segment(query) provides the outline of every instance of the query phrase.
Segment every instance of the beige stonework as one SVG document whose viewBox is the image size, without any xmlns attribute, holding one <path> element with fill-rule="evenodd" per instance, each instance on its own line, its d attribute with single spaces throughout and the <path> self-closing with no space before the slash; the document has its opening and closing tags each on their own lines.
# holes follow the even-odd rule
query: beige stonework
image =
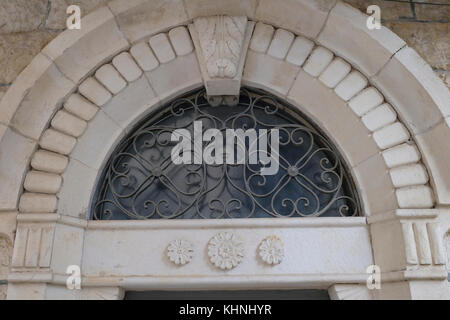
<svg viewBox="0 0 450 320">
<path fill-rule="evenodd" d="M 287 257 L 287 273 L 306 274 L 301 283 L 330 287 L 330 294 L 339 299 L 347 297 L 409 298 L 444 297 L 446 272 L 444 264 L 441 224 L 437 217 L 447 212 L 431 208 L 449 203 L 450 190 L 444 181 L 448 161 L 446 153 L 436 155 L 436 151 L 446 143 L 449 129 L 443 118 L 448 116 L 445 88 L 407 47 L 395 53 L 396 40 L 380 47 L 381 39 L 397 39 L 385 29 L 381 37 L 368 36 L 361 26 L 364 16 L 345 5 L 336 2 L 283 0 L 277 8 L 267 1 L 260 1 L 258 7 L 249 6 L 256 18 L 272 25 L 274 36 L 267 45 L 263 35 L 248 52 L 243 75 L 243 84 L 265 89 L 287 100 L 311 117 L 334 141 L 348 162 L 367 217 L 328 220 L 303 219 L 294 223 L 329 240 L 319 253 L 309 255 L 320 268 L 320 274 L 305 261 L 296 261 L 296 254 Z M 168 236 L 199 229 L 199 239 L 210 238 L 224 225 L 210 220 L 200 228 L 195 222 L 183 222 L 183 230 L 170 222 L 135 221 L 131 223 L 96 221 L 88 221 L 89 204 L 98 174 L 113 147 L 134 123 L 156 107 L 176 96 L 202 85 L 203 77 L 197 51 L 191 52 L 184 32 L 178 27 L 190 13 L 185 9 L 196 1 L 172 1 L 175 7 L 170 18 L 152 21 L 147 19 L 155 14 L 154 3 L 116 0 L 86 18 L 87 28 L 75 37 L 66 31 L 48 46 L 40 57 L 43 66 L 36 60 L 10 89 L 0 103 L 5 109 L 0 127 L 0 173 L 8 178 L 0 183 L 1 211 L 19 212 L 17 232 L 12 263 L 16 268 L 9 273 L 8 298 L 49 298 L 58 294 L 67 263 L 83 264 L 88 288 L 115 287 L 114 277 L 104 276 L 104 271 L 122 277 L 124 286 L 137 281 L 145 288 L 166 288 L 157 282 L 161 273 L 189 278 L 192 272 L 211 275 L 211 270 L 200 262 L 182 270 L 168 269 L 164 261 L 148 257 L 154 263 L 151 275 L 145 261 L 137 263 L 145 246 L 131 250 L 129 245 L 137 242 L 168 243 Z M 343 281 L 366 285 L 365 267 L 373 263 L 381 265 L 393 290 L 372 296 L 356 285 L 352 287 L 334 285 Z M 361 56 L 358 45 L 348 51 L 344 44 L 331 39 L 333 22 L 351 30 L 352 37 L 367 41 L 368 47 L 377 48 L 368 56 Z M 421 123 L 419 101 L 411 111 L 405 107 L 410 85 L 424 94 L 427 111 L 438 120 Z M 251 228 L 244 234 L 250 242 L 266 228 L 263 221 L 232 221 L 227 227 Z M 248 261 L 241 270 L 252 278 L 256 270 L 271 279 L 260 283 L 277 283 L 279 274 Z M 38 122 L 26 127 L 24 119 L 30 100 L 39 102 L 34 112 L 46 111 L 36 116 Z M 288 236 L 303 236 L 279 219 L 270 226 Z M 67 87 L 45 86 L 54 70 L 61 73 L 61 79 L 67 79 Z M 330 253 L 342 252 L 342 242 L 353 254 L 345 259 L 330 259 Z M 121 298 L 121 287 L 105 290 L 105 297 Z M 339 77 L 331 78 L 329 68 L 337 60 Z M 217 287 L 217 280 L 206 279 L 201 288 Z M 249 282 L 230 273 L 243 289 Z M 100 254 L 108 258 L 101 267 L 95 261 Z M 129 267 L 120 266 L 120 258 L 130 257 Z M 304 36 L 316 38 L 315 49 L 305 40 Z M 186 282 L 176 280 L 173 288 L 186 288 Z M 293 14 L 294 8 L 303 10 L 303 20 Z M 152 65 L 148 52 L 159 59 L 158 65 Z M 157 245 L 153 253 L 160 258 L 163 246 Z M 32 93 L 42 89 L 44 96 L 34 99 Z M 119 107 L 124 104 L 134 106 L 125 112 Z M 397 81 L 398 74 L 406 76 L 407 82 Z M 168 14 L 165 2 L 160 15 Z M 370 77 L 378 66 L 381 71 Z M 293 278 L 288 285 L 299 284 Z M 89 297 L 89 289 L 80 296 Z M 119 255 L 111 255 L 112 247 Z M 48 95 L 50 104 L 43 103 Z M 117 243 L 117 231 L 122 235 Z M 140 274 L 139 281 L 131 277 Z M 230 10 L 224 3 L 222 10 Z"/>
</svg>

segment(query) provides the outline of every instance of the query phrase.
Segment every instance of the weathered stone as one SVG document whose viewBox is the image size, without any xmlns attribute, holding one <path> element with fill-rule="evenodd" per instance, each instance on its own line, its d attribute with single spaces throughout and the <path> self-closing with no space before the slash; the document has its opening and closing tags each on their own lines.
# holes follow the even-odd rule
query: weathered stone
<svg viewBox="0 0 450 320">
<path fill-rule="evenodd" d="M 0 84 L 8 84 L 13 82 L 21 71 L 28 65 L 37 54 L 41 51 L 43 47 L 57 35 L 57 32 L 41 30 L 29 32 L 24 33 L 0 34 Z M 11 1 L 0 1 L 0 9 L 2 4 L 2 3 Z"/>
<path fill-rule="evenodd" d="M 22 213 L 51 213 L 56 211 L 57 205 L 57 198 L 55 195 L 45 194 L 29 193 L 25 193 L 20 197 L 19 210 Z"/>
<path fill-rule="evenodd" d="M 388 212 L 397 208 L 397 203 L 394 191 L 395 189 L 391 181 L 387 168 L 381 155 L 377 154 L 352 169 L 353 173 L 358 181 L 361 194 L 364 200 L 365 210 L 366 214 L 371 216 L 375 214 Z"/>
<path fill-rule="evenodd" d="M 384 20 L 403 19 L 407 18 L 412 19 L 413 17 L 413 13 L 411 9 L 411 4 L 407 2 L 397 2 L 381 0 L 343 0 L 347 3 L 360 10 L 362 13 L 367 14 L 367 8 L 371 5 L 377 5 L 381 10 L 381 19 Z"/>
<path fill-rule="evenodd" d="M 416 136 L 417 141 L 422 153 L 423 160 L 430 171 L 431 181 L 433 183 L 435 192 L 439 203 L 447 205 L 450 204 L 450 148 L 448 147 L 450 139 L 450 128 L 448 127 L 446 122 L 443 121 L 427 132 Z"/>
<path fill-rule="evenodd" d="M 38 150 L 40 151 L 35 152 L 32 159 L 31 164 L 32 168 L 36 170 L 54 173 L 62 173 L 66 169 L 68 162 L 68 158 L 62 155 L 55 153 L 43 150 Z"/>
<path fill-rule="evenodd" d="M 328 13 L 335 4 L 336 0 L 289 0 L 283 1 L 261 0 L 257 8 L 256 15 L 256 19 L 291 31 L 297 34 L 306 36 L 308 38 L 314 38 L 318 35 L 324 24 L 327 18 Z"/>
<path fill-rule="evenodd" d="M 274 32 L 274 27 L 270 25 L 262 23 L 263 22 L 258 22 L 255 26 L 254 32 L 249 46 L 251 50 L 262 53 L 266 53 L 268 49 L 272 39 Z"/>
<path fill-rule="evenodd" d="M 33 60 L 18 77 L 16 81 L 11 85 L 3 97 L 0 102 L 0 123 L 9 124 L 21 102 L 31 89 L 48 70 L 51 67 L 52 63 L 48 58 L 41 54 L 38 54 Z"/>
<path fill-rule="evenodd" d="M 116 69 L 110 64 L 106 64 L 96 71 L 95 76 L 98 81 L 102 84 L 114 95 L 118 93 L 126 87 L 127 83 L 122 77 Z"/>
<path fill-rule="evenodd" d="M 416 14 L 416 19 L 419 20 L 431 22 L 435 21 L 436 22 L 442 22 L 448 26 L 448 22 L 450 15 L 450 7 L 448 1 L 435 0 L 425 1 L 429 3 L 434 3 L 434 5 L 426 4 L 414 3 L 414 10 Z M 448 31 L 447 34 L 448 36 Z"/>
<path fill-rule="evenodd" d="M 400 208 L 431 208 L 434 204 L 433 193 L 430 187 L 426 186 L 414 186 L 410 187 L 401 188 L 396 190 L 396 194 L 398 202 Z"/>
<path fill-rule="evenodd" d="M 373 87 L 370 87 L 365 89 L 356 96 L 349 101 L 348 105 L 358 116 L 362 116 L 372 109 L 379 105 L 383 102 L 384 98 L 377 89 Z"/>
<path fill-rule="evenodd" d="M 243 77 L 243 81 L 248 84 L 268 90 L 282 95 L 286 95 L 294 81 L 299 69 L 299 67 L 284 61 L 257 52 L 249 51 L 247 54 L 247 60 L 244 71 Z"/>
<path fill-rule="evenodd" d="M 397 115 L 389 104 L 386 103 L 374 109 L 362 117 L 362 120 L 366 127 L 372 132 L 392 123 L 397 119 Z"/>
<path fill-rule="evenodd" d="M 166 34 L 162 33 L 161 33 L 150 38 L 149 43 L 159 61 L 162 63 L 166 63 L 171 61 L 176 58 L 175 52 L 173 50 L 168 38 Z"/>
<path fill-rule="evenodd" d="M 119 72 L 128 82 L 132 82 L 140 78 L 142 74 L 142 71 L 128 52 L 124 52 L 114 58 L 112 62 L 114 66 Z"/>
<path fill-rule="evenodd" d="M 141 68 L 145 71 L 149 71 L 153 70 L 159 66 L 159 62 L 156 58 L 149 46 L 146 42 L 142 42 L 133 46 L 130 50 L 130 52 Z"/>
<path fill-rule="evenodd" d="M 40 142 L 40 146 L 44 149 L 62 154 L 62 155 L 66 155 L 70 154 L 74 147 L 76 143 L 76 139 L 72 137 L 52 129 L 47 129 L 42 136 Z"/>
<path fill-rule="evenodd" d="M 78 137 L 82 135 L 86 129 L 87 125 L 86 121 L 83 120 L 63 110 L 59 110 L 56 114 L 52 120 L 51 124 L 53 128 L 61 132 L 65 133 L 74 137 Z"/>
<path fill-rule="evenodd" d="M 6 129 L 0 139 L 0 175 L 1 179 L 0 188 L 0 210 L 14 210 L 17 206 L 19 196 L 22 191 L 22 182 L 28 168 L 30 158 L 36 146 L 36 142 L 26 138 L 13 131 L 10 129 Z"/>
<path fill-rule="evenodd" d="M 96 79 L 91 77 L 85 80 L 79 87 L 79 92 L 85 97 L 98 106 L 102 106 L 108 102 L 112 97 L 111 93 L 102 86 Z"/>
<path fill-rule="evenodd" d="M 56 194 L 59 190 L 61 186 L 62 180 L 61 175 L 32 170 L 27 173 L 24 183 L 24 187 L 26 191 L 34 193 Z"/>
<path fill-rule="evenodd" d="M 421 158 L 421 155 L 416 146 L 405 143 L 388 149 L 382 152 L 383 157 L 388 167 L 391 168 L 399 166 L 418 162 Z"/>
<path fill-rule="evenodd" d="M 46 126 L 47 127 L 50 116 L 60 107 L 63 102 L 75 89 L 75 84 L 60 73 L 56 66 L 52 64 L 27 93 L 17 109 L 11 121 L 11 125 L 20 132 L 29 137 L 38 140 Z"/>
<path fill-rule="evenodd" d="M 448 40 L 448 36 L 450 33 L 450 23 L 422 23 L 403 21 L 397 21 L 393 22 L 385 22 L 384 25 L 395 33 L 405 41 L 409 46 L 413 48 L 435 69 L 450 70 L 450 43 Z M 445 9 L 441 6 L 438 11 L 442 12 L 450 10 L 450 5 Z M 446 15 L 448 20 L 450 15 Z M 428 8 L 434 6 L 427 6 Z"/>
<path fill-rule="evenodd" d="M 366 78 L 362 74 L 357 71 L 353 71 L 345 77 L 334 89 L 335 93 L 344 100 L 348 101 L 364 88 L 365 88 L 368 82 Z"/>
<path fill-rule="evenodd" d="M 314 42 L 311 41 L 305 38 L 298 36 L 294 41 L 294 42 L 290 50 L 286 59 L 286 61 L 287 61 L 297 66 L 302 66 L 304 62 L 305 62 L 312 50 L 314 46 Z"/>
<path fill-rule="evenodd" d="M 399 122 L 396 122 L 392 124 L 374 132 L 373 137 L 377 144 L 381 149 L 386 149 L 405 142 L 409 139 L 410 135 L 404 125 Z"/>
<path fill-rule="evenodd" d="M 257 0 L 229 0 L 225 1 L 221 0 L 188 0 L 184 1 L 188 14 L 191 19 L 199 17 L 219 15 L 240 16 L 244 15 L 250 18 L 250 19 L 254 18 L 256 8 L 258 3 Z"/>
<path fill-rule="evenodd" d="M 102 7 L 85 17 L 82 21 L 83 25 L 80 30 L 67 30 L 62 33 L 46 46 L 42 52 L 53 60 L 54 60 L 61 72 L 73 81 L 77 83 L 98 66 L 108 61 L 113 57 L 122 51 L 128 48 L 129 44 L 117 26 L 115 18 L 108 8 Z"/>
<path fill-rule="evenodd" d="M 186 55 L 190 53 L 194 50 L 193 44 L 190 36 L 186 28 L 187 27 L 176 27 L 178 28 L 171 29 L 168 34 L 173 48 L 174 48 L 175 52 L 178 56 L 181 56 Z"/>
<path fill-rule="evenodd" d="M 422 164 L 414 164 L 410 165 L 407 165 L 394 168 L 390 170 L 391 179 L 395 187 L 398 188 L 409 186 L 418 185 L 425 185 L 428 181 L 428 176 L 426 170 Z"/>
<path fill-rule="evenodd" d="M 113 99 L 101 108 L 109 116 L 122 128 L 126 130 L 131 130 L 133 124 L 146 116 L 146 114 L 150 112 L 157 103 L 158 99 L 150 86 L 148 79 L 144 75 L 138 80 L 129 84 L 127 88 L 117 95 L 113 97 Z"/>
<path fill-rule="evenodd" d="M 35 0 L 31 1 L 27 0 L 8 0 L 6 1 L 0 1 L 0 33 L 7 33 L 26 32 L 35 30 L 42 26 L 45 22 L 47 10 L 48 0 Z"/>
<path fill-rule="evenodd" d="M 378 75 L 374 77 L 374 81 L 377 86 L 384 94 L 386 98 L 396 109 L 399 115 L 411 131 L 416 134 L 419 134 L 426 131 L 435 125 L 441 120 L 443 116 L 450 115 L 450 92 L 440 80 L 433 72 L 431 68 L 425 63 L 415 51 L 408 47 L 405 47 L 397 53 L 385 66 Z M 392 90 L 399 86 L 407 88 L 407 90 Z"/>
<path fill-rule="evenodd" d="M 107 4 L 116 17 L 120 28 L 129 40 L 134 43 L 144 38 L 166 30 L 170 27 L 177 25 L 181 25 L 189 21 L 182 0 L 173 0 L 169 1 L 163 0 L 144 1 L 140 0 L 130 0 L 126 1 L 118 0 L 113 0 Z"/>
<path fill-rule="evenodd" d="M 77 143 L 71 155 L 71 157 L 93 168 L 99 168 L 102 164 L 110 151 L 110 147 L 118 140 L 123 131 L 114 121 L 101 110 L 100 110 L 96 116 L 91 122 L 83 136 L 79 138 Z"/>
<path fill-rule="evenodd" d="M 66 23 L 68 16 L 66 11 L 69 5 L 78 5 L 81 10 L 81 16 L 82 18 L 94 10 L 107 3 L 110 0 L 50 0 L 50 10 L 46 22 L 46 28 L 51 29 L 60 29 L 58 30 L 66 29 Z"/>
<path fill-rule="evenodd" d="M 271 43 L 267 52 L 267 54 L 275 58 L 284 60 L 288 52 L 295 37 L 293 33 L 282 29 L 276 30 Z"/>
<path fill-rule="evenodd" d="M 98 107 L 87 100 L 79 94 L 72 94 L 68 99 L 64 105 L 64 109 L 75 115 L 80 118 L 86 121 L 90 121 L 96 114 L 98 110 Z"/>
<path fill-rule="evenodd" d="M 179 57 L 172 61 L 161 65 L 156 69 L 146 73 L 147 76 L 155 92 L 161 100 L 166 101 L 174 96 L 192 89 L 200 87 L 202 83 L 203 83 L 197 58 L 194 52 L 191 54 Z"/>
<path fill-rule="evenodd" d="M 316 47 L 311 54 L 308 59 L 303 68 L 307 73 L 317 78 L 326 68 L 331 62 L 333 58 L 333 53 L 329 50 L 325 48 L 321 47 Z"/>
<path fill-rule="evenodd" d="M 394 53 L 404 46 L 404 41 L 384 27 L 378 30 L 369 30 L 367 27 L 367 16 L 362 14 L 356 9 L 344 3 L 338 2 L 335 7 L 331 10 L 327 21 L 325 27 L 318 37 L 318 42 L 331 50 L 352 64 L 357 66 L 366 76 L 373 76 L 386 64 Z"/>
</svg>

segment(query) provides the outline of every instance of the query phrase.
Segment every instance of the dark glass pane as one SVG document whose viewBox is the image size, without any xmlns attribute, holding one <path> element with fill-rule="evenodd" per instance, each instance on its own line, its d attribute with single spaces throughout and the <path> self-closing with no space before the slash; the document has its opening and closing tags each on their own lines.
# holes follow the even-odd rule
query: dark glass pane
<svg viewBox="0 0 450 320">
<path fill-rule="evenodd" d="M 341 158 L 329 140 L 322 134 L 294 108 L 270 95 L 255 90 L 243 89 L 237 106 L 210 106 L 203 90 L 178 99 L 151 116 L 137 127 L 115 150 L 105 168 L 92 210 L 94 219 L 169 219 L 178 218 L 189 219 L 204 218 L 208 219 L 333 216 L 355 216 L 359 214 L 359 203 Z M 258 134 L 267 129 L 266 144 L 271 155 L 271 130 L 279 130 L 279 171 L 272 175 L 261 175 L 260 170 L 265 166 L 259 162 L 248 161 L 251 156 L 249 139 L 245 139 L 245 164 L 230 163 L 223 155 L 224 164 L 174 164 L 170 155 L 178 142 L 171 142 L 171 136 L 174 131 L 182 128 L 188 130 L 192 143 L 194 139 L 194 122 L 202 123 L 202 134 L 209 129 L 218 129 L 222 133 L 223 147 L 228 143 L 226 129 L 255 129 Z M 261 135 L 257 135 L 258 147 L 265 142 Z M 202 142 L 203 151 L 210 142 Z M 239 149 L 234 146 L 235 159 Z M 192 160 L 195 153 L 191 152 Z"/>
</svg>

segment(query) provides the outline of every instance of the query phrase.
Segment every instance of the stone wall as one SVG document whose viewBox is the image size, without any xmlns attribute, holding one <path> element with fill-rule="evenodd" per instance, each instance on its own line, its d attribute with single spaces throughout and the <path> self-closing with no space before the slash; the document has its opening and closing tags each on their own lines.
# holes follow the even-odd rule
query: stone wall
<svg viewBox="0 0 450 320">
<path fill-rule="evenodd" d="M 2 95 L 17 76 L 41 49 L 65 28 L 67 6 L 73 4 L 80 5 L 83 16 L 110 1 L 108 0 L 1 0 L 0 5 L 0 95 Z M 345 0 L 350 4 L 364 12 L 370 4 L 378 4 L 382 11 L 382 23 L 396 33 L 420 54 L 433 68 L 444 81 L 449 85 L 450 81 L 450 42 L 448 38 L 450 23 L 450 0 L 427 0 L 427 4 L 418 4 L 413 2 L 425 2 L 421 0 L 404 0 L 398 1 L 376 0 Z"/>
<path fill-rule="evenodd" d="M 379 6 L 381 11 L 382 24 L 397 34 L 413 48 L 431 65 L 434 70 L 449 86 L 450 82 L 450 42 L 449 38 L 450 30 L 450 0 L 347 0 L 344 1 L 364 12 L 370 4 L 375 4 Z"/>
</svg>

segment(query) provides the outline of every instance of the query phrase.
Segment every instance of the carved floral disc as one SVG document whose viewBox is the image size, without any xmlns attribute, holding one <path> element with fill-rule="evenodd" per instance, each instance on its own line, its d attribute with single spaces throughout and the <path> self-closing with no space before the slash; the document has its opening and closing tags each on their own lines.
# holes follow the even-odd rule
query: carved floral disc
<svg viewBox="0 0 450 320">
<path fill-rule="evenodd" d="M 229 270 L 235 267 L 241 263 L 244 256 L 244 244 L 234 233 L 224 232 L 216 235 L 209 241 L 208 248 L 208 255 L 212 264 L 213 264 L 218 268 L 224 270 Z"/>
<path fill-rule="evenodd" d="M 261 243 L 259 247 L 259 255 L 264 262 L 270 265 L 273 265 L 281 263 L 284 257 L 284 245 L 280 238 L 276 236 L 272 235 L 264 239 Z"/>
<path fill-rule="evenodd" d="M 193 246 L 189 241 L 183 240 L 173 240 L 169 245 L 167 249 L 167 254 L 170 261 L 177 265 L 184 265 L 190 262 L 192 259 L 194 251 Z"/>
</svg>

